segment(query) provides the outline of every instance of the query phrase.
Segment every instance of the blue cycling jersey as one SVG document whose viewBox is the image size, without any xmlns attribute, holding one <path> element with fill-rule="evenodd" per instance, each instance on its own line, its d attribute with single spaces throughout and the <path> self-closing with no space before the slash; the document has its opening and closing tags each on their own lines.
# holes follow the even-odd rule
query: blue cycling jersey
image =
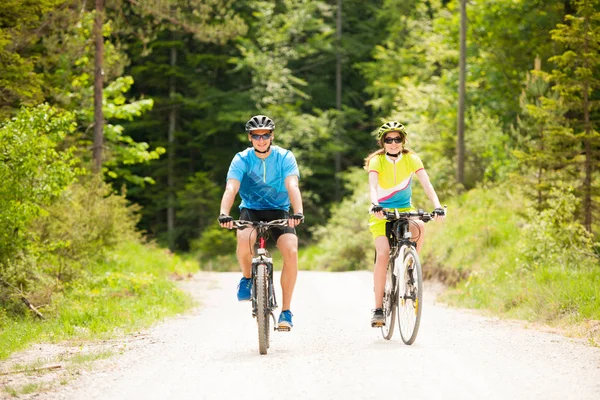
<svg viewBox="0 0 600 400">
<path fill-rule="evenodd" d="M 289 195 L 285 186 L 285 180 L 288 176 L 295 175 L 299 177 L 299 172 L 295 157 L 291 151 L 275 146 L 271 146 L 271 153 L 264 159 L 258 158 L 253 148 L 249 148 L 235 155 L 229 168 L 227 179 L 237 179 L 240 183 L 239 193 L 242 200 L 240 209 L 245 208 L 257 210 L 282 210 L 289 211 L 290 207 Z"/>
</svg>

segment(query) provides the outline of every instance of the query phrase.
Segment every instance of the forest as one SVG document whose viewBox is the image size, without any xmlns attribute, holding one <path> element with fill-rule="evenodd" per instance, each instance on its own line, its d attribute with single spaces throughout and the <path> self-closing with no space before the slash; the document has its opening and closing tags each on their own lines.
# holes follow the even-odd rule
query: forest
<svg viewBox="0 0 600 400">
<path fill-rule="evenodd" d="M 600 339 L 599 190 L 600 0 L 275 0 L 4 0 L 0 12 L 0 223 L 0 340 L 21 323 L 29 330 L 39 321 L 59 321 L 57 329 L 73 334 L 79 327 L 108 331 L 94 322 L 106 312 L 85 310 L 86 296 L 130 302 L 159 291 L 175 312 L 189 306 L 183 295 L 173 293 L 167 277 L 204 269 L 235 270 L 234 233 L 220 228 L 217 219 L 229 164 L 235 154 L 249 146 L 244 124 L 253 114 L 269 115 L 276 123 L 274 144 L 292 150 L 298 161 L 306 221 L 299 230 L 301 269 L 342 271 L 372 268 L 373 246 L 366 224 L 369 204 L 364 158 L 377 148 L 376 130 L 389 119 L 401 122 L 408 131 L 408 146 L 420 156 L 448 215 L 443 224 L 428 224 L 424 261 L 429 277 L 441 279 L 451 288 L 445 301 L 463 306 L 488 309 L 511 316 L 551 323 L 595 327 L 591 341 Z M 415 185 L 414 203 L 421 209 L 434 208 Z M 20 339 L 13 349 L 24 346 L 29 339 Z"/>
</svg>

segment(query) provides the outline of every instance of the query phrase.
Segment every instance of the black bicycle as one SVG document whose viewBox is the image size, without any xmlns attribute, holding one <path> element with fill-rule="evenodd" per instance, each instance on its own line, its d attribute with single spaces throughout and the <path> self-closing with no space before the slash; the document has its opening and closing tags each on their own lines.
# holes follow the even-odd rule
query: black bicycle
<svg viewBox="0 0 600 400">
<path fill-rule="evenodd" d="M 425 222 L 431 221 L 435 215 L 445 215 L 445 207 L 443 211 L 437 209 L 430 213 L 421 210 L 408 212 L 384 212 L 387 219 L 391 224 L 391 232 L 388 238 L 390 245 L 390 257 L 387 269 L 383 301 L 383 308 L 385 319 L 385 325 L 381 327 L 383 337 L 388 340 L 393 336 L 395 323 L 397 317 L 401 338 L 405 344 L 410 345 L 415 341 L 420 325 L 422 310 L 423 282 L 421 262 L 416 250 L 416 242 L 411 240 L 411 233 L 409 229 L 410 220 L 419 219 Z"/>
<path fill-rule="evenodd" d="M 256 230 L 257 234 L 257 247 L 252 260 L 252 316 L 257 318 L 258 329 L 259 349 L 260 354 L 266 354 L 270 344 L 270 323 L 272 317 L 275 330 L 290 331 L 289 327 L 279 327 L 275 319 L 273 312 L 278 306 L 273 285 L 273 263 L 272 258 L 266 248 L 266 242 L 268 238 L 270 229 L 277 227 L 282 228 L 288 226 L 288 219 L 279 219 L 267 222 L 261 221 L 252 221 L 234 220 L 233 223 L 234 228 L 241 229 L 251 228 Z"/>
</svg>

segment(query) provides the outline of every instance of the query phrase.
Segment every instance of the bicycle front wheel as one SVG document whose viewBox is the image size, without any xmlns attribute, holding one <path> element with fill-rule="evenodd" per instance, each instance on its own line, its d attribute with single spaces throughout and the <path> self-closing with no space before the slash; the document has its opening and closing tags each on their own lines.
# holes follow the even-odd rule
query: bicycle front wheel
<svg viewBox="0 0 600 400">
<path fill-rule="evenodd" d="M 267 266 L 264 264 L 260 264 L 257 268 L 256 280 L 257 296 L 257 317 L 258 329 L 259 351 L 262 355 L 267 354 L 267 350 L 269 346 L 270 324 L 270 311 L 268 307 L 268 287 Z"/>
<path fill-rule="evenodd" d="M 383 301 L 383 308 L 385 319 L 385 325 L 381 327 L 383 339 L 390 340 L 393 335 L 396 318 L 396 312 L 397 292 L 396 283 L 397 279 L 393 273 L 394 264 L 391 260 L 387 270 L 386 278 Z"/>
<path fill-rule="evenodd" d="M 410 345 L 415 341 L 419 329 L 422 310 L 422 300 L 423 288 L 421 264 L 417 253 L 414 248 L 408 248 L 405 253 L 399 277 L 399 293 L 397 306 L 398 308 L 398 320 L 401 337 L 405 344 Z"/>
</svg>

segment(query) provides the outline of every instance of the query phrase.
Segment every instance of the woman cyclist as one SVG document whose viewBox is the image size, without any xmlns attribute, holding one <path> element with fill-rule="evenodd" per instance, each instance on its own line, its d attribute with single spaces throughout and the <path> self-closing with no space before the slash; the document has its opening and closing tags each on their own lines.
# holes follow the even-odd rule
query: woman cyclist
<svg viewBox="0 0 600 400">
<path fill-rule="evenodd" d="M 365 160 L 365 168 L 368 172 L 369 186 L 369 194 L 372 205 L 370 212 L 369 229 L 373 236 L 376 252 L 376 259 L 374 269 L 375 308 L 372 315 L 371 327 L 380 327 L 385 325 L 385 319 L 382 307 L 387 265 L 389 260 L 389 244 L 386 232 L 386 221 L 383 210 L 397 210 L 401 212 L 414 210 L 411 199 L 412 195 L 411 183 L 414 176 L 418 178 L 426 194 L 433 204 L 434 208 L 442 210 L 441 204 L 419 157 L 413 152 L 405 147 L 407 135 L 403 125 L 395 121 L 388 121 L 379 128 L 378 137 L 380 149 L 369 155 Z M 412 220 L 410 224 L 410 231 L 417 244 L 417 251 L 420 251 L 424 237 L 424 223 L 419 220 Z"/>
</svg>

